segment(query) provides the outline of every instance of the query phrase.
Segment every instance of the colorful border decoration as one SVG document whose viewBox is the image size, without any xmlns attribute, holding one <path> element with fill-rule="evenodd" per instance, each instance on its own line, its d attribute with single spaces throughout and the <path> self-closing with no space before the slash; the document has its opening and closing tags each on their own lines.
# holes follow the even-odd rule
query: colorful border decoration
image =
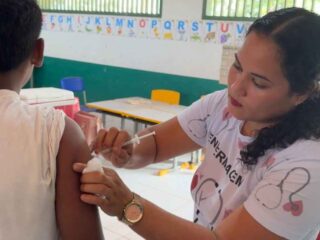
<svg viewBox="0 0 320 240">
<path fill-rule="evenodd" d="M 164 40 L 200 42 L 220 44 L 230 46 L 241 46 L 251 22 L 217 21 L 193 20 L 164 19 L 115 16 L 85 15 L 48 13 L 44 13 L 42 31 L 67 32 L 76 32 L 89 33 L 110 36 L 141 38 Z"/>
</svg>

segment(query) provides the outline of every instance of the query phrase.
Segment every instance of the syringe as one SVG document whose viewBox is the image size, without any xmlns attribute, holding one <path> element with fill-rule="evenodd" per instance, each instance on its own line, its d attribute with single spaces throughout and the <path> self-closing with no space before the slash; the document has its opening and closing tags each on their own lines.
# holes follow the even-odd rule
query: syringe
<svg viewBox="0 0 320 240">
<path fill-rule="evenodd" d="M 93 158 L 92 159 L 88 161 L 87 166 L 83 171 L 83 173 L 94 172 L 94 171 L 103 172 L 103 163 L 105 160 L 105 159 L 102 154 L 104 154 L 109 152 L 113 149 L 112 148 L 108 148 L 96 154 L 94 151 L 92 154 Z M 155 131 L 152 132 L 141 136 L 138 136 L 136 133 L 134 137 L 135 138 L 133 138 L 126 142 L 122 145 L 120 146 L 122 147 L 126 146 L 130 144 L 135 144 L 133 143 L 139 144 L 141 139 L 143 139 L 150 136 L 155 135 Z"/>
<path fill-rule="evenodd" d="M 140 140 L 146 138 L 150 136 L 155 135 L 155 131 L 148 133 L 144 135 L 139 136 L 136 134 L 135 133 L 134 137 L 123 144 L 120 146 L 123 147 L 132 144 L 140 144 Z M 105 157 L 104 159 L 103 154 L 105 154 L 111 152 L 112 148 L 108 148 L 98 153 L 93 152 L 92 155 L 92 156 L 105 160 Z"/>
</svg>

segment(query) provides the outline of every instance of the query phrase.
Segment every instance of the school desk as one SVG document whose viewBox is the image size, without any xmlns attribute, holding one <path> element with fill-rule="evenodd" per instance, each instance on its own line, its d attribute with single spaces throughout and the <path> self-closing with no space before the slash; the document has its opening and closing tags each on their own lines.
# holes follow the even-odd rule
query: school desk
<svg viewBox="0 0 320 240">
<path fill-rule="evenodd" d="M 157 124 L 163 122 L 172 118 L 182 111 L 186 108 L 186 106 L 180 105 L 174 105 L 145 98 L 139 97 L 131 97 L 127 98 L 122 98 L 110 100 L 95 102 L 88 103 L 87 105 L 89 108 L 93 108 L 103 113 L 114 115 L 121 117 L 121 128 L 124 129 L 124 120 L 127 118 L 134 120 L 135 124 L 135 132 L 137 129 L 137 123 L 141 122 L 148 124 Z"/>
</svg>

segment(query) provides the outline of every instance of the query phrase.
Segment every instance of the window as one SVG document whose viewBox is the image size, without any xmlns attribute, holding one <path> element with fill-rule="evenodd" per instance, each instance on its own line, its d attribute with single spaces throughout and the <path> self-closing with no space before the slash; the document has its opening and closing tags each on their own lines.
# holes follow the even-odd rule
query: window
<svg viewBox="0 0 320 240">
<path fill-rule="evenodd" d="M 144 16 L 161 17 L 162 0 L 38 0 L 38 3 L 42 10 L 48 12 L 55 12 L 78 13 L 86 13 L 116 15 L 139 16 Z"/>
<path fill-rule="evenodd" d="M 203 0 L 203 19 L 229 19 L 248 20 L 252 20 L 256 18 L 260 17 L 266 14 L 267 12 L 278 9 L 295 6 L 298 7 L 302 7 L 320 14 L 320 0 Z"/>
</svg>

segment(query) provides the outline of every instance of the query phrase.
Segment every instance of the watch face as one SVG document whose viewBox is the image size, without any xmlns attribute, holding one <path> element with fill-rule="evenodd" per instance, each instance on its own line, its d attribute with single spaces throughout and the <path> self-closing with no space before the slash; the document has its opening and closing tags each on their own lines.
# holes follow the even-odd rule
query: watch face
<svg viewBox="0 0 320 240">
<path fill-rule="evenodd" d="M 128 221 L 132 223 L 135 223 L 142 219 L 143 213 L 142 215 L 143 211 L 142 208 L 139 204 L 135 203 L 131 203 L 126 209 L 125 212 L 125 216 Z"/>
</svg>

